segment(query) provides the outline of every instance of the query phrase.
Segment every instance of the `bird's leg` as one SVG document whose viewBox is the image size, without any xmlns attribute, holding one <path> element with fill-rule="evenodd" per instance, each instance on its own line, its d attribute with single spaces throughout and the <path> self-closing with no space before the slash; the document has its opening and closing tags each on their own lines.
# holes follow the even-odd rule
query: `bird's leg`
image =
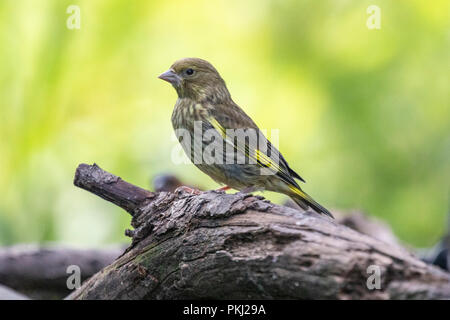
<svg viewBox="0 0 450 320">
<path fill-rule="evenodd" d="M 227 185 L 224 186 L 219 188 L 214 191 L 219 192 L 224 192 L 232 188 Z"/>
<path fill-rule="evenodd" d="M 192 195 L 198 195 L 202 193 L 199 189 L 193 188 L 186 186 L 181 186 L 177 188 L 176 187 L 175 193 L 186 192 Z"/>
</svg>

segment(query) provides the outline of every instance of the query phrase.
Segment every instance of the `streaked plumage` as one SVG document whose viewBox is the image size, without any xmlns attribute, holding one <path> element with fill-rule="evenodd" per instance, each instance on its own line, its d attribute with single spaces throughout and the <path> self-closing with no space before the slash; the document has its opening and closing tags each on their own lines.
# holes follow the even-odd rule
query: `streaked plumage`
<svg viewBox="0 0 450 320">
<path fill-rule="evenodd" d="M 160 78 L 171 83 L 179 95 L 172 114 L 172 123 L 175 130 L 186 130 L 190 133 L 191 141 L 185 141 L 180 137 L 180 141 L 185 151 L 197 167 L 217 182 L 231 187 L 238 190 L 266 190 L 278 192 L 288 195 L 303 209 L 310 207 L 315 211 L 332 217 L 331 213 L 315 201 L 301 189 L 295 179 L 304 180 L 294 171 L 290 168 L 287 162 L 275 147 L 266 139 L 253 121 L 232 99 L 224 81 L 214 67 L 207 61 L 196 58 L 185 58 L 175 62 L 168 71 L 162 74 Z M 201 122 L 200 129 L 202 133 L 209 132 L 215 132 L 214 140 L 203 137 L 201 141 L 203 147 L 221 142 L 224 148 L 213 154 L 220 159 L 225 159 L 228 150 L 232 149 L 232 156 L 250 160 L 245 163 L 238 162 L 228 163 L 225 160 L 221 163 L 204 161 L 195 164 L 196 157 L 202 157 L 201 150 L 195 147 L 194 138 L 194 131 L 196 121 Z M 262 144 L 254 147 L 250 144 L 239 144 L 227 133 L 226 129 L 250 129 L 260 135 Z M 261 170 L 265 170 L 271 174 L 261 174 Z M 267 144 L 267 148 L 262 148 L 263 144 Z"/>
</svg>

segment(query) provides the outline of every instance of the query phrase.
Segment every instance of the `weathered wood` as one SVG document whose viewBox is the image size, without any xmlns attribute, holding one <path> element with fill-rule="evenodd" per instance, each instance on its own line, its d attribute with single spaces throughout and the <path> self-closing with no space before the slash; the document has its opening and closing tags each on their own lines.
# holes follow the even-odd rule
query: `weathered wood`
<svg viewBox="0 0 450 320">
<path fill-rule="evenodd" d="M 100 169 L 96 164 L 91 166 L 86 164 L 81 164 L 77 169 L 74 180 L 74 185 L 89 191 L 101 197 L 106 200 L 111 202 L 122 208 L 131 214 L 148 199 L 152 199 L 155 195 L 151 192 L 138 187 L 124 181 L 118 177 Z"/>
<path fill-rule="evenodd" d="M 332 220 L 315 214 L 273 204 L 261 198 L 247 194 L 225 194 L 211 191 L 193 195 L 181 191 L 173 193 L 151 193 L 128 184 L 95 166 L 80 165 L 76 175 L 76 184 L 120 206 L 132 214 L 133 232 L 128 232 L 133 238 L 132 244 L 123 255 L 83 284 L 81 288 L 70 295 L 68 299 L 193 299 L 199 298 L 232 299 L 436 299 L 450 298 L 450 275 L 421 261 L 403 248 L 361 234 Z M 372 265 L 379 267 L 381 274 L 381 290 L 369 290 L 366 284 L 369 276 L 367 269 Z"/>
<path fill-rule="evenodd" d="M 67 268 L 72 265 L 79 266 L 81 273 L 81 280 L 86 280 L 104 267 L 110 264 L 125 250 L 125 246 L 117 246 L 100 249 L 88 249 L 74 248 L 58 245 L 15 245 L 13 246 L 0 248 L 0 283 L 9 287 L 17 291 L 25 294 L 34 299 L 61 299 L 68 295 L 72 291 L 67 288 L 66 281 L 70 274 L 67 273 Z"/>
</svg>

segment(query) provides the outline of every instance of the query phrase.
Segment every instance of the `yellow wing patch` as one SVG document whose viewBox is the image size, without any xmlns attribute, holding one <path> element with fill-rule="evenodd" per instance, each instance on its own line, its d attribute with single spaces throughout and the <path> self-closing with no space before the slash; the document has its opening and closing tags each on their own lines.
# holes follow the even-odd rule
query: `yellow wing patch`
<svg viewBox="0 0 450 320">
<path fill-rule="evenodd" d="M 244 153 L 248 157 L 254 160 L 259 164 L 266 167 L 270 168 L 276 171 L 276 172 L 285 173 L 279 165 L 265 154 L 258 149 L 254 151 L 255 156 L 249 152 L 247 144 L 245 146 L 245 150 L 238 150 Z M 211 124 L 222 136 L 228 143 L 234 144 L 230 141 L 227 138 L 226 130 L 214 117 L 210 116 L 208 120 Z"/>
<path fill-rule="evenodd" d="M 210 116 L 208 119 L 208 120 L 215 129 L 221 134 L 224 139 L 226 139 L 226 130 L 214 117 Z"/>
<path fill-rule="evenodd" d="M 257 148 L 255 152 L 256 154 L 256 160 L 266 166 L 274 169 L 278 172 L 283 172 L 283 171 L 277 163 L 275 162 L 265 154 L 259 150 Z"/>
<path fill-rule="evenodd" d="M 289 189 L 295 193 L 296 194 L 300 196 L 301 198 L 308 199 L 310 198 L 307 194 L 298 188 L 292 185 L 289 185 Z"/>
</svg>

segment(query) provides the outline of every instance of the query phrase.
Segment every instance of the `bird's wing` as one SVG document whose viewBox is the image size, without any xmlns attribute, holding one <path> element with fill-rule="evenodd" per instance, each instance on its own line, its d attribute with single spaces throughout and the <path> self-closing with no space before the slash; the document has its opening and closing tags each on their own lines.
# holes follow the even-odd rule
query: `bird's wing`
<svg viewBox="0 0 450 320">
<path fill-rule="evenodd" d="M 209 112 L 207 120 L 222 136 L 226 142 L 232 144 L 237 151 L 254 160 L 259 166 L 272 170 L 275 174 L 289 185 L 299 189 L 299 187 L 294 178 L 299 179 L 304 182 L 302 178 L 290 168 L 287 162 L 281 154 L 262 133 L 250 117 L 241 109 L 235 105 L 218 105 L 214 106 L 215 113 Z M 237 143 L 236 139 L 231 139 L 227 136 L 226 129 L 255 129 L 259 135 L 258 139 L 262 139 L 258 144 L 252 144 L 244 143 L 244 145 Z M 260 148 L 260 142 L 263 144 L 265 148 Z"/>
</svg>

